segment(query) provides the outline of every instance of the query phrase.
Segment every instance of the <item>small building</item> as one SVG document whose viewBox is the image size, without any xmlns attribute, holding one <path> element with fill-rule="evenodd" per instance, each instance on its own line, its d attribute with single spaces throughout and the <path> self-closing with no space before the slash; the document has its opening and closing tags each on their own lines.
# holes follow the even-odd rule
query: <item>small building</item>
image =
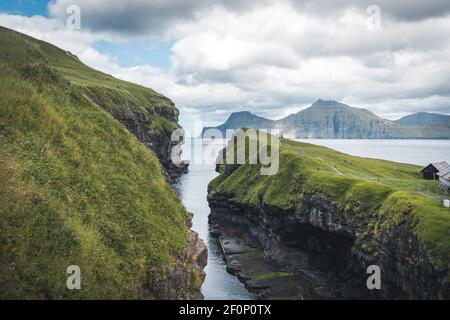
<svg viewBox="0 0 450 320">
<path fill-rule="evenodd" d="M 444 160 L 443 162 L 433 163 L 430 164 L 421 170 L 422 175 L 424 179 L 431 180 L 438 180 L 439 178 L 438 173 L 444 171 L 449 168 L 449 166 Z"/>
<path fill-rule="evenodd" d="M 450 167 L 447 167 L 447 169 L 441 171 L 437 174 L 439 178 L 439 182 L 442 188 L 448 191 L 450 191 Z"/>
</svg>

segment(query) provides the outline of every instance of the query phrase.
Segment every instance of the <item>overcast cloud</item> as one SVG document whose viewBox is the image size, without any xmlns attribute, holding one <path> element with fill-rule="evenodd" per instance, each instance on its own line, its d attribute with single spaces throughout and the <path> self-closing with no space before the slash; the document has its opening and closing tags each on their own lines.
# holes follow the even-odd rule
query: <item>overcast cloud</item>
<svg viewBox="0 0 450 320">
<path fill-rule="evenodd" d="M 55 0 L 49 4 L 50 18 L 16 16 L 0 14 L 0 24 L 53 43 L 78 55 L 86 64 L 117 76 L 155 89 L 173 99 L 182 110 L 184 121 L 206 121 L 206 125 L 223 122 L 231 111 L 248 110 L 264 116 L 279 118 L 304 108 L 319 98 L 339 100 L 357 107 L 366 107 L 380 116 L 393 119 L 412 112 L 423 111 L 450 113 L 450 2 L 446 0 L 424 1 L 416 0 L 382 1 L 359 1 L 339 0 L 305 1 L 169 0 L 146 1 L 142 0 Z M 126 43 L 127 39 L 146 41 L 157 38 L 174 42 L 170 52 L 171 68 L 167 72 L 155 66 L 143 65 L 127 68 L 122 67 L 115 57 L 99 53 L 93 46 L 99 40 Z M 65 28 L 66 10 L 69 4 L 79 4 L 82 15 L 82 29 L 72 31 Z M 366 10 L 370 5 L 377 5 L 381 9 L 380 24 L 374 24 L 373 15 Z"/>
</svg>

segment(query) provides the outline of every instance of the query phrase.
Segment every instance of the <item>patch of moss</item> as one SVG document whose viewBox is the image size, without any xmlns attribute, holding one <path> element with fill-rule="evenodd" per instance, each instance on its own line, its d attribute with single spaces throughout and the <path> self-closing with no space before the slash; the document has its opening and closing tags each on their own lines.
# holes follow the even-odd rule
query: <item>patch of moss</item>
<svg viewBox="0 0 450 320">
<path fill-rule="evenodd" d="M 280 278 L 289 277 L 293 276 L 295 274 L 292 272 L 271 272 L 273 273 L 259 274 L 252 276 L 252 280 L 257 281 L 261 281 L 268 280 L 276 278 Z"/>
<path fill-rule="evenodd" d="M 202 284 L 202 276 L 201 272 L 198 268 L 192 267 L 191 268 L 190 275 L 190 279 L 191 287 L 194 288 L 200 288 Z"/>
</svg>

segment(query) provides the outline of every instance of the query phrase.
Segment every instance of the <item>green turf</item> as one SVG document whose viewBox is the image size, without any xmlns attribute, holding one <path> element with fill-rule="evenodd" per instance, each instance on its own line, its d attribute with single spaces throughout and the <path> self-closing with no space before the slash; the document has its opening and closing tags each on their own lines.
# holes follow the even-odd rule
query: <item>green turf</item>
<svg viewBox="0 0 450 320">
<path fill-rule="evenodd" d="M 437 182 L 423 180 L 420 175 L 421 168 L 414 165 L 397 163 L 383 160 L 370 159 L 352 156 L 325 147 L 283 139 L 281 143 L 280 154 L 280 168 L 276 175 L 266 176 L 260 175 L 260 165 L 242 165 L 228 176 L 223 173 L 210 182 L 209 189 L 210 193 L 219 192 L 228 193 L 236 201 L 246 204 L 258 205 L 262 203 L 286 209 L 294 209 L 306 192 L 328 195 L 343 212 L 350 212 L 367 221 L 367 232 L 358 236 L 357 241 L 361 241 L 368 254 L 377 254 L 372 251 L 376 244 L 372 242 L 373 235 L 387 231 L 394 226 L 406 221 L 410 224 L 427 251 L 431 261 L 437 269 L 448 273 L 450 260 L 450 210 L 443 207 L 441 202 L 431 198 L 429 193 L 416 192 L 418 184 L 421 190 L 433 190 Z"/>
<path fill-rule="evenodd" d="M 172 101 L 151 89 L 118 79 L 106 74 L 88 67 L 66 52 L 45 42 L 38 41 L 40 49 L 51 66 L 74 86 L 78 87 L 78 89 L 99 105 L 109 111 L 115 111 L 119 110 L 122 114 L 127 115 L 135 114 L 137 110 L 143 113 L 148 117 L 151 130 L 151 134 L 162 134 L 180 126 L 174 121 L 169 121 L 164 117 L 158 114 L 178 112 L 175 107 Z"/>
<path fill-rule="evenodd" d="M 163 268 L 172 266 L 184 252 L 188 238 L 187 213 L 174 192 L 166 182 L 156 155 L 145 147 L 101 106 L 95 104 L 86 92 L 89 86 L 108 91 L 111 98 L 118 92 L 117 101 L 135 101 L 137 107 L 148 108 L 156 104 L 164 108 L 173 108 L 168 100 L 151 90 L 121 81 L 87 68 L 55 47 L 0 27 L 0 261 L 0 298 L 52 299 L 81 298 L 137 298 L 145 287 Z M 81 268 L 82 290 L 69 291 L 66 287 L 66 267 L 77 264 Z M 111 107 L 122 108 L 121 104 L 114 104 L 111 99 Z"/>
</svg>

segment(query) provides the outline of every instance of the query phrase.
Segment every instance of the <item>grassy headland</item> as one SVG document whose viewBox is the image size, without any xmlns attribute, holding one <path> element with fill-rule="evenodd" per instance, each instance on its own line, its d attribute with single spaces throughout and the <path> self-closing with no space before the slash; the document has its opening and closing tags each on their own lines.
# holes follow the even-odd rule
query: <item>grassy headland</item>
<svg viewBox="0 0 450 320">
<path fill-rule="evenodd" d="M 152 106 L 174 109 L 169 100 L 149 89 L 118 80 L 89 68 L 58 48 L 4 28 L 0 28 L 0 261 L 0 298 L 139 298 L 143 290 L 163 268 L 172 266 L 186 249 L 188 238 L 187 213 L 178 198 L 166 182 L 156 155 L 142 144 L 101 106 L 94 102 L 89 92 L 103 98 L 110 108 L 142 108 Z M 77 264 L 81 269 L 82 289 L 70 291 L 66 287 L 66 267 Z M 178 124 L 160 121 L 163 117 L 154 117 L 154 130 Z"/>
<path fill-rule="evenodd" d="M 356 240 L 368 255 L 377 255 L 375 237 L 404 222 L 409 223 L 425 248 L 429 258 L 436 269 L 448 274 L 446 281 L 450 281 L 449 273 L 450 253 L 450 211 L 443 207 L 441 203 L 430 198 L 424 194 L 412 191 L 420 184 L 424 190 L 429 184 L 436 183 L 421 179 L 419 166 L 351 156 L 325 147 L 283 139 L 280 148 L 280 167 L 277 174 L 266 176 L 260 174 L 260 165 L 241 165 L 231 172 L 223 172 L 209 184 L 210 194 L 217 192 L 229 194 L 232 199 L 238 203 L 258 206 L 262 204 L 287 209 L 294 209 L 301 201 L 305 193 L 322 194 L 329 196 L 342 212 L 349 212 L 356 215 L 367 223 L 365 230 L 356 236 Z"/>
</svg>

